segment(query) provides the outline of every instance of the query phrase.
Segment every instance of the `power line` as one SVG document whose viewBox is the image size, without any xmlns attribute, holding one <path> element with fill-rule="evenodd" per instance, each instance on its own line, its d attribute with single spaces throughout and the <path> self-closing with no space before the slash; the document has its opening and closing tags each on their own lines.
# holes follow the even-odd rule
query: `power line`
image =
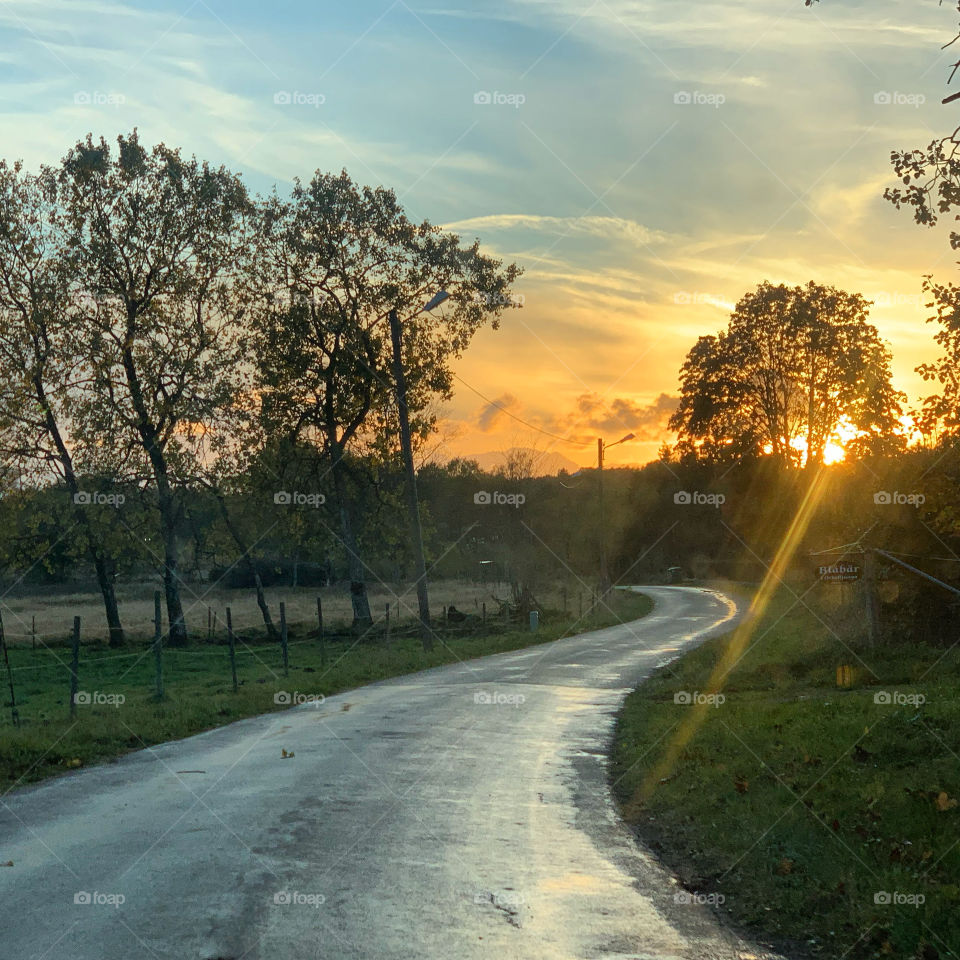
<svg viewBox="0 0 960 960">
<path fill-rule="evenodd" d="M 562 442 L 568 443 L 582 447 L 586 445 L 585 443 L 569 439 L 550 432 L 536 426 L 524 420 L 511 412 L 504 406 L 490 399 L 464 380 L 459 375 L 455 374 L 453 376 L 464 385 L 487 403 L 504 413 L 508 416 L 532 430 Z"/>
</svg>

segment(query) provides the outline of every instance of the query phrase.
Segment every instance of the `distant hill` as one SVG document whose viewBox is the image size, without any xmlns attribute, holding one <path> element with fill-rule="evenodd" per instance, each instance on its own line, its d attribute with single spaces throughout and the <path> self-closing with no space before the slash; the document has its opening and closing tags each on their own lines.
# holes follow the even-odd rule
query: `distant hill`
<svg viewBox="0 0 960 960">
<path fill-rule="evenodd" d="M 580 469 L 580 464 L 556 452 L 538 451 L 532 448 L 510 448 L 502 451 L 490 451 L 482 453 L 464 455 L 465 459 L 475 460 L 484 471 L 492 472 L 505 463 L 507 455 L 516 451 L 529 455 L 533 458 L 535 474 L 540 476 L 555 475 L 564 469 L 571 473 Z"/>
</svg>

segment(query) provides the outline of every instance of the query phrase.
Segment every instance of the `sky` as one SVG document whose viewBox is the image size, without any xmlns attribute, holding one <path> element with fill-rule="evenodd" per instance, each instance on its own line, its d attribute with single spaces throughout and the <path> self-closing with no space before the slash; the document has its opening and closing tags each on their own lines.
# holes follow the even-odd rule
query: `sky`
<svg viewBox="0 0 960 960">
<path fill-rule="evenodd" d="M 393 187 L 411 216 L 445 226 L 526 270 L 514 291 L 523 308 L 506 312 L 500 331 L 484 329 L 457 365 L 457 395 L 443 410 L 435 451 L 442 457 L 529 446 L 586 465 L 596 460 L 596 436 L 612 442 L 631 432 L 638 438 L 608 450 L 607 466 L 644 463 L 656 456 L 678 388 L 678 370 L 696 337 L 722 329 L 735 302 L 760 282 L 832 284 L 875 300 L 870 317 L 893 350 L 895 383 L 914 403 L 926 390 L 913 368 L 937 355 L 920 288 L 924 274 L 953 280 L 956 263 L 942 227 L 924 230 L 881 198 L 893 181 L 891 150 L 920 147 L 960 126 L 960 103 L 943 107 L 955 11 L 932 0 L 826 0 L 806 8 L 801 0 L 576 0 L 497 0 L 449 5 L 439 0 L 355 0 L 342 4 L 232 0 L 166 0 L 130 3 L 101 0 L 0 0 L 0 156 L 35 166 L 55 162 L 86 132 L 111 139 L 137 126 L 143 143 L 163 142 L 240 172 L 254 191 L 287 190 L 294 178 L 345 167 L 357 182 Z"/>
</svg>

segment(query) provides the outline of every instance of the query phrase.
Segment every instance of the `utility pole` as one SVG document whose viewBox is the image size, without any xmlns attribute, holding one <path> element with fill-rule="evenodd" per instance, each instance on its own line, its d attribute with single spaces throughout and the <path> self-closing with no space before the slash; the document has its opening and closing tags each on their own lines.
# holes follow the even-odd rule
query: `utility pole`
<svg viewBox="0 0 960 960">
<path fill-rule="evenodd" d="M 610 588 L 610 580 L 608 568 L 606 545 L 603 485 L 603 466 L 605 449 L 626 442 L 635 438 L 634 433 L 630 433 L 614 443 L 605 443 L 601 437 L 597 439 L 598 492 L 599 508 L 600 573 L 600 597 L 605 597 Z"/>
<path fill-rule="evenodd" d="M 406 495 L 417 576 L 416 585 L 423 647 L 428 651 L 434 649 L 431 632 L 426 570 L 414 463 L 406 397 L 406 383 L 403 365 L 401 328 L 397 312 L 395 308 L 388 311 L 393 353 L 393 368 L 397 399 L 401 446 L 406 476 Z"/>
<path fill-rule="evenodd" d="M 598 485 L 599 517 L 600 563 L 600 585 L 602 593 L 605 596 L 609 588 L 609 578 L 606 549 L 605 534 L 604 500 L 603 495 L 603 474 L 604 442 L 602 438 L 598 438 L 597 443 Z"/>
</svg>

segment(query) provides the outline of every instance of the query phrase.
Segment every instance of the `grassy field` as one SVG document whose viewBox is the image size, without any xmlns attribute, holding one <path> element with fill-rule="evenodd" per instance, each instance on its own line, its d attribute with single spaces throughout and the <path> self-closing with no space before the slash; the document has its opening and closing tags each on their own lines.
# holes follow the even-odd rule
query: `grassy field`
<svg viewBox="0 0 960 960">
<path fill-rule="evenodd" d="M 107 634 L 102 598 L 95 590 L 78 591 L 60 588 L 7 590 L 0 605 L 7 641 L 12 645 L 32 644 L 34 630 L 39 643 L 64 641 L 70 635 L 74 616 L 81 616 L 83 637 L 100 639 Z M 230 605 L 235 630 L 258 633 L 264 628 L 254 591 L 196 584 L 182 586 L 182 600 L 189 631 L 198 637 L 207 635 L 208 610 L 216 614 L 220 636 L 225 634 L 225 608 Z M 316 598 L 321 596 L 325 620 L 334 624 L 352 617 L 348 592 L 342 585 L 330 587 L 279 587 L 266 589 L 267 600 L 276 622 L 279 602 L 285 602 L 288 622 L 314 626 L 317 618 Z M 464 580 L 443 580 L 430 584 L 431 610 L 439 615 L 442 608 L 452 604 L 465 613 L 480 614 L 484 602 L 490 615 L 499 609 L 494 597 L 509 598 L 509 587 L 505 584 L 485 584 Z M 153 636 L 154 592 L 160 584 L 141 583 L 118 585 L 117 594 L 122 622 L 130 640 L 145 640 Z M 387 602 L 391 605 L 391 618 L 413 619 L 418 613 L 415 585 L 371 583 L 367 589 L 374 619 L 383 619 Z M 568 610 L 578 616 L 581 599 L 585 608 L 591 601 L 590 591 L 573 582 L 566 587 Z M 537 592 L 537 601 L 549 609 L 563 609 L 562 584 L 557 584 Z"/>
<path fill-rule="evenodd" d="M 62 645 L 43 648 L 13 647 L 9 653 L 21 726 L 12 726 L 7 678 L 0 664 L 3 688 L 0 722 L 0 789 L 7 791 L 15 786 L 160 742 L 176 739 L 247 716 L 284 708 L 275 695 L 327 696 L 374 681 L 434 666 L 508 650 L 640 617 L 649 612 L 652 602 L 640 594 L 614 591 L 606 603 L 580 617 L 549 613 L 537 634 L 503 622 L 438 627 L 433 653 L 425 653 L 415 629 L 396 630 L 388 643 L 382 632 L 360 642 L 345 632 L 327 637 L 321 647 L 314 628 L 290 631 L 289 676 L 283 675 L 279 645 L 259 640 L 239 643 L 236 653 L 239 691 L 233 692 L 227 646 L 201 643 L 163 651 L 164 700 L 154 699 L 154 658 L 150 647 L 139 643 L 119 652 L 99 643 L 83 646 L 79 665 L 78 700 L 75 719 L 69 717 L 69 650 Z"/>
<path fill-rule="evenodd" d="M 825 623 L 791 598 L 780 595 L 753 627 L 709 642 L 667 667 L 629 697 L 619 720 L 610 775 L 626 818 L 690 889 L 713 898 L 736 923 L 758 939 L 778 944 L 788 955 L 838 958 L 957 958 L 960 951 L 960 648 L 933 648 L 906 642 L 877 649 L 847 648 Z M 722 684 L 711 682 L 716 667 L 745 640 L 744 652 Z M 853 688 L 838 689 L 837 667 L 852 667 Z"/>
</svg>

